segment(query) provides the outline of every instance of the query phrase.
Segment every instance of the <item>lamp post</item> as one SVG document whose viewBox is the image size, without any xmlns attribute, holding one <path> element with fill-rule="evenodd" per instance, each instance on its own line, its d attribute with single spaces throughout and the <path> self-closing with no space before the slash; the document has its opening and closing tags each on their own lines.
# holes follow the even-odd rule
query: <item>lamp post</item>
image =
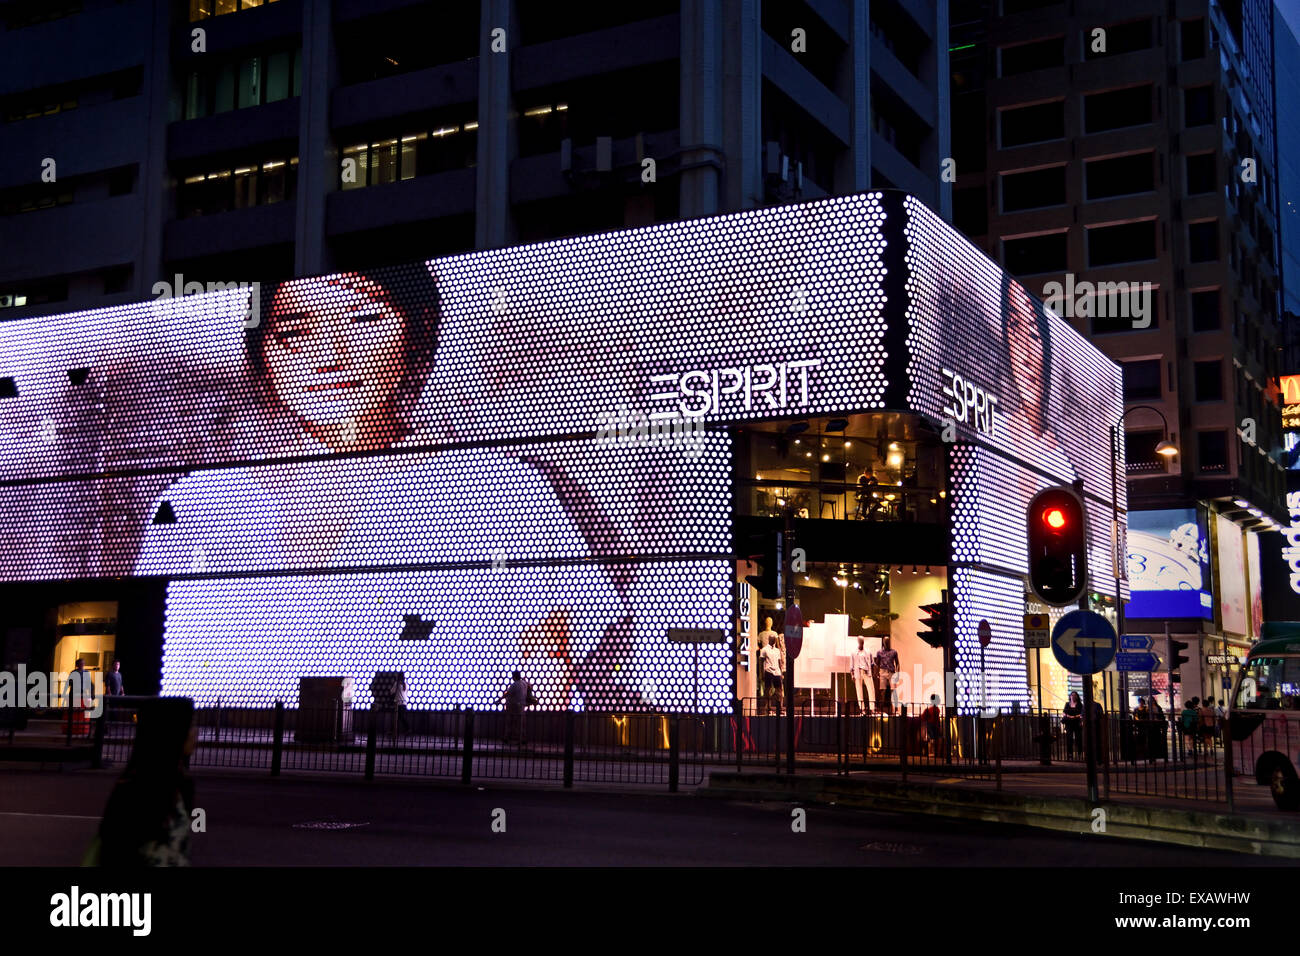
<svg viewBox="0 0 1300 956">
<path fill-rule="evenodd" d="M 1126 560 L 1126 554 L 1121 554 L 1119 529 L 1118 484 L 1119 431 L 1127 415 L 1138 410 L 1147 409 L 1155 412 L 1161 418 L 1164 438 L 1155 447 L 1156 454 L 1168 457 L 1178 454 L 1177 446 L 1169 439 L 1168 421 L 1162 411 L 1150 405 L 1137 405 L 1127 409 L 1110 428 L 1111 452 L 1112 521 L 1113 572 L 1115 581 L 1116 629 L 1118 635 L 1123 636 L 1123 606 L 1120 583 L 1122 578 L 1121 562 Z M 1128 691 L 1127 672 L 1121 672 L 1120 703 L 1121 720 L 1128 715 Z"/>
</svg>

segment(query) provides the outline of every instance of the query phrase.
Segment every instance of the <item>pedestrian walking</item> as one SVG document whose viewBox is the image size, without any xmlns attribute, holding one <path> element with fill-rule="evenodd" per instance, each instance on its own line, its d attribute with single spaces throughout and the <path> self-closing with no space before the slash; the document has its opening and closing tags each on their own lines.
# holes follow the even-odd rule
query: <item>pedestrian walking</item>
<svg viewBox="0 0 1300 956">
<path fill-rule="evenodd" d="M 1202 746 L 1208 751 L 1213 748 L 1217 733 L 1217 717 L 1213 706 L 1214 702 L 1212 698 L 1207 698 L 1197 710 L 1199 728 L 1198 729 Z"/>
<path fill-rule="evenodd" d="M 1198 738 L 1197 734 L 1199 697 L 1194 697 L 1185 701 L 1183 709 L 1180 715 L 1180 729 L 1185 743 L 1195 754 Z"/>
<path fill-rule="evenodd" d="M 921 714 L 921 721 L 924 741 L 928 755 L 932 757 L 937 757 L 941 739 L 941 715 L 939 705 L 940 701 L 937 694 L 932 694 L 929 699 L 929 705 Z"/>
<path fill-rule="evenodd" d="M 1083 705 L 1077 692 L 1071 692 L 1067 703 L 1063 709 L 1062 722 L 1065 730 L 1067 759 L 1072 759 L 1077 755 L 1082 755 L 1083 713 Z"/>
<path fill-rule="evenodd" d="M 97 834 L 83 863 L 108 867 L 188 866 L 193 812 L 195 806 L 194 785 L 185 765 L 197 742 L 193 705 L 189 698 L 162 697 L 144 701 L 139 710 L 135 741 L 126 768 L 110 795 Z"/>
<path fill-rule="evenodd" d="M 513 744 L 522 749 L 528 749 L 525 734 L 524 717 L 526 707 L 538 702 L 528 681 L 524 679 L 519 671 L 515 669 L 512 673 L 512 681 L 498 699 L 505 702 L 507 716 L 505 742 L 508 746 Z"/>
<path fill-rule="evenodd" d="M 1165 713 L 1154 695 L 1149 697 L 1147 702 L 1150 714 L 1148 729 L 1147 755 L 1150 760 L 1167 758 L 1167 737 L 1168 727 Z"/>
</svg>

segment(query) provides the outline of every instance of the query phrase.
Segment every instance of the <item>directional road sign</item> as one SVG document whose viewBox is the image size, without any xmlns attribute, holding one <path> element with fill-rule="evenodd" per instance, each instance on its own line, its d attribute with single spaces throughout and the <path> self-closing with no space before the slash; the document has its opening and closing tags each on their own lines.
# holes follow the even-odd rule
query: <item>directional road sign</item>
<svg viewBox="0 0 1300 956">
<path fill-rule="evenodd" d="M 1153 645 L 1153 641 L 1151 637 L 1146 635 L 1124 635 L 1120 637 L 1120 648 L 1121 652 L 1138 652 L 1147 651 L 1151 649 Z"/>
<path fill-rule="evenodd" d="M 1115 630 L 1103 616 L 1089 611 L 1075 610 L 1061 617 L 1053 630 L 1051 646 L 1057 661 L 1070 672 L 1082 675 L 1096 673 L 1106 668 L 1115 657 L 1118 642 Z"/>
<path fill-rule="evenodd" d="M 1159 659 L 1156 655 L 1149 652 L 1122 652 L 1115 655 L 1116 671 L 1133 671 L 1148 672 L 1158 669 Z"/>
</svg>

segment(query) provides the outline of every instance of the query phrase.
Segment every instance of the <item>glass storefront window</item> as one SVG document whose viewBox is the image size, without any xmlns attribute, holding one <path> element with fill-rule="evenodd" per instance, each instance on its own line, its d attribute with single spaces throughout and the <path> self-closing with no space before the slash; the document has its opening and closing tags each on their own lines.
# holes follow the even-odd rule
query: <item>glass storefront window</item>
<svg viewBox="0 0 1300 956">
<path fill-rule="evenodd" d="M 738 486 L 741 513 L 776 517 L 784 507 L 793 507 L 797 517 L 837 520 L 906 521 L 939 522 L 944 512 L 943 448 L 915 440 L 852 437 L 841 434 L 790 434 L 758 431 L 747 433 L 748 448 L 741 447 L 742 476 Z"/>
</svg>

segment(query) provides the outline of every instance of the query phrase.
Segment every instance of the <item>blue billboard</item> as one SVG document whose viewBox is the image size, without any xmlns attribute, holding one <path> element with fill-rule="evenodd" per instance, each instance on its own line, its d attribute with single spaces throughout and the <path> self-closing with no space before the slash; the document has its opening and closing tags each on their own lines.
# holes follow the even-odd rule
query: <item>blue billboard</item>
<svg viewBox="0 0 1300 956">
<path fill-rule="evenodd" d="M 1204 517 L 1194 508 L 1130 511 L 1128 516 L 1127 565 L 1131 596 L 1124 612 L 1128 618 L 1195 618 L 1213 620 L 1213 611 L 1210 584 L 1210 562 L 1207 526 Z"/>
</svg>

